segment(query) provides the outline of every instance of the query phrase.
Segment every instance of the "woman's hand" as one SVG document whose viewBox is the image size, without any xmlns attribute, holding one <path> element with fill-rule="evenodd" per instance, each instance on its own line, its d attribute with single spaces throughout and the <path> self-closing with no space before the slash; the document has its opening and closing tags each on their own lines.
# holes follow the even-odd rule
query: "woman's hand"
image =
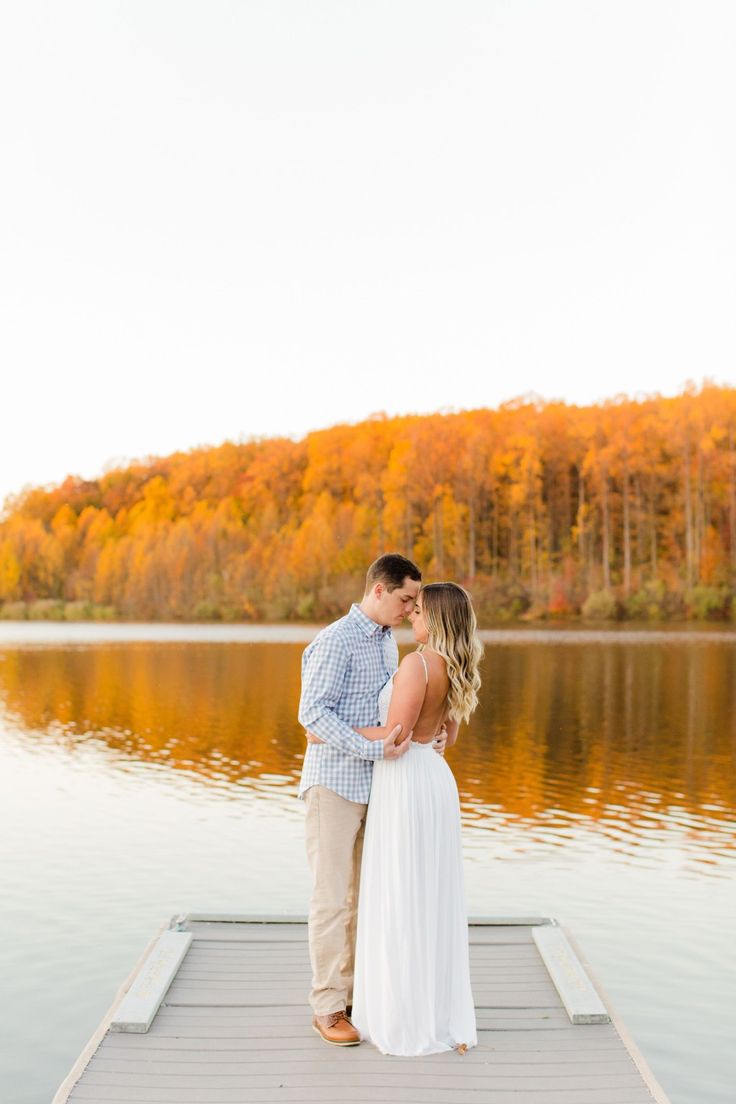
<svg viewBox="0 0 736 1104">
<path fill-rule="evenodd" d="M 313 744 L 323 744 L 327 741 L 325 741 L 310 731 L 306 729 L 306 738 L 308 743 Z"/>
</svg>

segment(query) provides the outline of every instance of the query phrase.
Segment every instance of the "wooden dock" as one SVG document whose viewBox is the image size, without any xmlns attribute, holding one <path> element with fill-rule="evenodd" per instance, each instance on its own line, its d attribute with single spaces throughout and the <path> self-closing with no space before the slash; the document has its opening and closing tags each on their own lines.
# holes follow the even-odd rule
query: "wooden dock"
<svg viewBox="0 0 736 1104">
<path fill-rule="evenodd" d="M 191 914 L 173 919 L 154 937 L 54 1098 L 53 1104 L 136 1102 L 143 1104 L 304 1104 L 334 1101 L 409 1104 L 655 1104 L 670 1104 L 567 931 L 547 917 L 470 919 L 471 973 L 477 1011 L 478 1045 L 463 1055 L 453 1052 L 418 1058 L 384 1056 L 368 1043 L 346 1049 L 327 1045 L 312 1031 L 307 995 L 311 983 L 305 918 Z"/>
</svg>

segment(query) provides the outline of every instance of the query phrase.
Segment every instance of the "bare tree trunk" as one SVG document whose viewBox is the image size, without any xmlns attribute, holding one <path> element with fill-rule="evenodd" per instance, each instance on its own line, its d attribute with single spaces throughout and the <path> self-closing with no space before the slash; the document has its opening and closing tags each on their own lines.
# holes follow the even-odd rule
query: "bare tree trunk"
<svg viewBox="0 0 736 1104">
<path fill-rule="evenodd" d="M 644 527 L 642 522 L 643 514 L 641 480 L 639 473 L 637 471 L 633 480 L 635 507 L 635 521 L 636 535 L 635 539 L 637 564 L 641 564 L 645 558 Z"/>
<path fill-rule="evenodd" d="M 433 515 L 434 521 L 434 551 L 438 574 L 442 577 L 444 573 L 443 531 L 443 520 L 442 499 L 436 499 Z"/>
<path fill-rule="evenodd" d="M 578 507 L 577 518 L 578 540 L 578 556 L 581 569 L 584 569 L 587 575 L 587 566 L 585 552 L 584 515 L 585 498 L 584 479 L 582 471 L 578 471 Z"/>
<path fill-rule="evenodd" d="M 657 575 L 657 534 L 655 510 L 655 482 L 654 475 L 651 475 L 649 482 L 649 519 L 650 541 L 650 560 L 652 579 L 656 581 Z"/>
<path fill-rule="evenodd" d="M 471 582 L 475 577 L 476 571 L 476 507 L 474 497 L 471 497 L 469 502 L 468 527 L 468 578 Z"/>
<path fill-rule="evenodd" d="M 608 495 L 608 477 L 604 468 L 601 472 L 602 496 L 602 557 L 603 579 L 604 589 L 608 590 L 611 586 L 610 559 L 610 529 Z"/>
<path fill-rule="evenodd" d="M 536 537 L 536 516 L 533 500 L 530 504 L 529 523 L 529 541 L 530 563 L 530 587 L 532 594 L 536 594 L 537 586 Z"/>
<path fill-rule="evenodd" d="M 732 570 L 736 570 L 736 452 L 734 448 L 734 434 L 733 427 L 729 427 L 729 434 L 729 533 L 730 565 Z"/>
<path fill-rule="evenodd" d="M 512 514 L 509 519 L 509 535 L 508 540 L 509 544 L 508 551 L 508 564 L 509 574 L 512 579 L 516 579 L 517 575 L 517 557 L 516 524 L 516 515 Z"/>
<path fill-rule="evenodd" d="M 629 596 L 631 585 L 631 558 L 630 535 L 629 500 L 629 480 L 628 465 L 625 463 L 623 478 L 623 528 L 624 550 L 624 595 Z"/>
<path fill-rule="evenodd" d="M 705 543 L 706 509 L 703 470 L 703 457 L 701 449 L 698 445 L 697 452 L 696 515 L 695 534 L 696 538 L 695 553 L 695 563 L 696 581 L 700 583 L 702 575 L 702 560 Z"/>
<path fill-rule="evenodd" d="M 496 496 L 492 494 L 491 499 L 492 516 L 491 539 L 491 574 L 493 578 L 497 578 L 498 572 L 499 540 L 498 506 Z"/>
<path fill-rule="evenodd" d="M 690 459 L 688 446 L 684 455 L 684 497 L 685 519 L 686 586 L 688 590 L 693 587 L 693 529 L 691 495 Z"/>
</svg>

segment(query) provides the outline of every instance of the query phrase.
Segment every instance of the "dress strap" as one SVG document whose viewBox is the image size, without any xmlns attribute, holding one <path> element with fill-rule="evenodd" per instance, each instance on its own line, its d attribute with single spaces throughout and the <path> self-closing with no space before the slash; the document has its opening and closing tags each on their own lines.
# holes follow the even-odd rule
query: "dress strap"
<svg viewBox="0 0 736 1104">
<path fill-rule="evenodd" d="M 426 660 L 421 652 L 417 653 L 422 661 L 424 667 L 425 677 L 425 683 L 428 684 L 428 666 Z"/>
</svg>

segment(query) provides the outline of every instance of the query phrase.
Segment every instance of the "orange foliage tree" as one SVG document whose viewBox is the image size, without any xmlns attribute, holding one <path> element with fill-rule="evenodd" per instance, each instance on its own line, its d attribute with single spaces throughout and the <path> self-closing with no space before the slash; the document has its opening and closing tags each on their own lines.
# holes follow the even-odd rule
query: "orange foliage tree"
<svg viewBox="0 0 736 1104">
<path fill-rule="evenodd" d="M 340 612 L 360 591 L 366 565 L 382 551 L 396 550 L 415 558 L 428 578 L 454 578 L 469 586 L 483 618 L 587 615 L 644 617 L 731 616 L 736 578 L 736 389 L 707 383 L 673 398 L 615 399 L 585 408 L 524 396 L 491 409 L 425 416 L 376 417 L 310 434 L 302 440 L 264 439 L 191 450 L 135 462 L 87 481 L 70 476 L 56 487 L 30 487 L 7 498 L 0 521 L 0 600 L 5 616 L 21 616 L 36 603 L 85 604 L 124 619 L 255 619 L 326 618 Z"/>
</svg>

